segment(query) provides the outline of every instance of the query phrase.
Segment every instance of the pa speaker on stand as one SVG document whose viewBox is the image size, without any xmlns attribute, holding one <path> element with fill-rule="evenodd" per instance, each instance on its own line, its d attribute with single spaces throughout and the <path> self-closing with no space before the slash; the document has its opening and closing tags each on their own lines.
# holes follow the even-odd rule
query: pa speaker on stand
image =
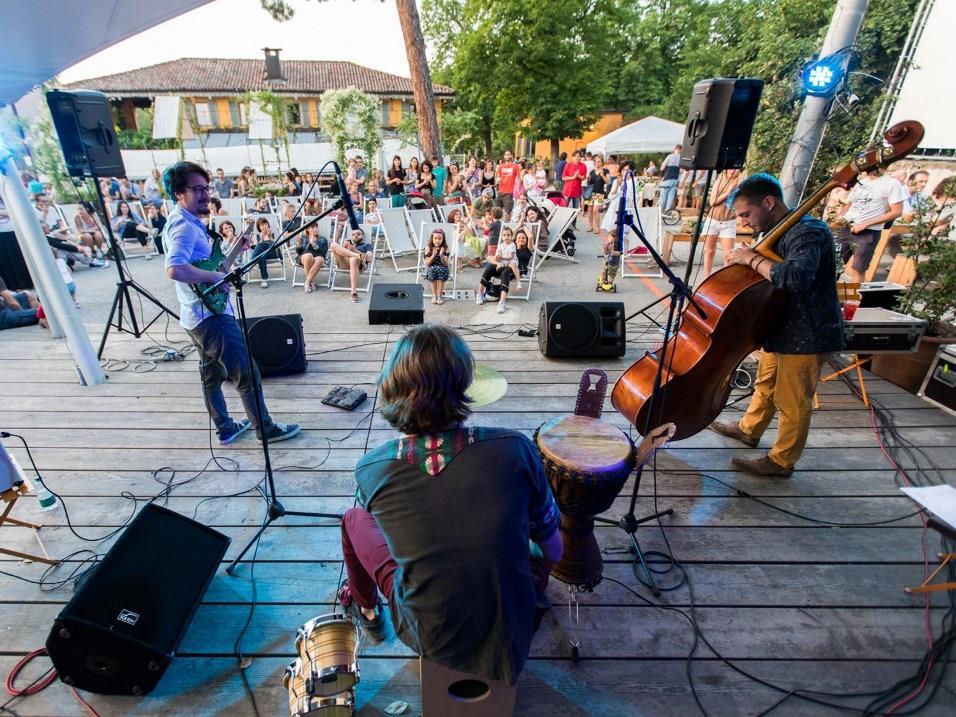
<svg viewBox="0 0 956 717">
<path fill-rule="evenodd" d="M 719 170 L 742 167 L 745 161 L 764 83 L 760 79 L 746 78 L 713 78 L 698 82 L 694 86 L 682 145 L 680 167 L 684 169 L 709 170 Z"/>
<path fill-rule="evenodd" d="M 54 90 L 47 94 L 47 101 L 64 156 L 66 167 L 71 177 L 122 177 L 126 175 L 124 164 L 114 127 L 112 111 L 107 95 L 99 92 L 81 90 L 69 92 Z"/>
</svg>

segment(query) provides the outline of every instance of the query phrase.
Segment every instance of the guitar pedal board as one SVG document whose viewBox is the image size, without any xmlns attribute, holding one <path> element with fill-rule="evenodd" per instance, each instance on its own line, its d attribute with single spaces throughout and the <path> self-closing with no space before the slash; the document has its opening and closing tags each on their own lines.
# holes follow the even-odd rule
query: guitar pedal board
<svg viewBox="0 0 956 717">
<path fill-rule="evenodd" d="M 341 408 L 351 411 L 361 405 L 367 399 L 367 393 L 363 390 L 355 388 L 350 389 L 340 386 L 334 386 L 321 402 L 324 404 Z"/>
</svg>

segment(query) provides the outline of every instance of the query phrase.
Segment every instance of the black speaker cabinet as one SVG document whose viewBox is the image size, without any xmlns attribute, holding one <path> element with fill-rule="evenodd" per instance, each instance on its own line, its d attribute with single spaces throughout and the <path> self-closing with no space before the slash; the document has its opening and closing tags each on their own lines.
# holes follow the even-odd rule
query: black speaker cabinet
<svg viewBox="0 0 956 717">
<path fill-rule="evenodd" d="M 388 284 L 383 283 L 373 285 L 369 309 L 369 324 L 396 324 L 400 325 L 421 324 L 424 320 L 424 290 L 421 284 Z"/>
<path fill-rule="evenodd" d="M 682 147 L 680 167 L 686 169 L 705 169 L 722 170 L 728 168 L 739 168 L 744 165 L 764 83 L 760 79 L 742 78 L 715 78 L 697 82 L 694 87 Z"/>
<path fill-rule="evenodd" d="M 539 350 L 547 357 L 586 357 L 603 358 L 624 356 L 626 348 L 626 338 L 625 311 L 623 302 L 544 302 L 541 307 L 539 315 L 538 334 Z"/>
<path fill-rule="evenodd" d="M 248 318 L 248 325 L 251 351 L 262 377 L 296 374 L 305 372 L 307 365 L 303 327 L 303 317 L 299 314 Z"/>
<path fill-rule="evenodd" d="M 112 111 L 107 95 L 99 92 L 82 90 L 70 92 L 55 90 L 46 95 L 48 104 L 70 176 L 85 177 L 124 177 L 126 172 L 116 135 Z"/>
<path fill-rule="evenodd" d="M 61 680 L 67 684 L 98 694 L 145 695 L 153 689 L 170 663 L 230 543 L 230 538 L 177 513 L 149 503 L 141 510 L 90 575 L 80 583 L 76 593 L 56 618 L 45 645 Z"/>
</svg>

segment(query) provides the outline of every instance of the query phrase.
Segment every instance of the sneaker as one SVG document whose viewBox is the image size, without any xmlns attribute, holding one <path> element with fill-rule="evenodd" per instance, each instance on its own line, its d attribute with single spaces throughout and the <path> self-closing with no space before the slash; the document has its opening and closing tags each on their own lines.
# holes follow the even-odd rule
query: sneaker
<svg viewBox="0 0 956 717">
<path fill-rule="evenodd" d="M 99 268 L 103 267 L 108 266 L 108 260 L 95 258 L 90 260 L 89 265 L 92 268 Z"/>
<path fill-rule="evenodd" d="M 313 289 L 313 287 L 310 283 L 306 283 L 304 289 L 304 293 L 307 294 L 312 293 Z"/>
<path fill-rule="evenodd" d="M 480 292 L 476 296 L 476 304 L 480 306 L 481 305 L 486 302 L 485 301 L 485 294 Z"/>
<path fill-rule="evenodd" d="M 218 431 L 220 445 L 228 445 L 232 443 L 250 428 L 251 424 L 248 419 L 243 419 L 237 423 L 234 421 L 232 428 L 226 432 Z"/>
<path fill-rule="evenodd" d="M 267 436 L 269 444 L 286 440 L 294 437 L 299 434 L 300 428 L 298 424 L 285 424 L 276 422 L 268 429 Z M 260 434 L 257 439 L 261 442 L 262 438 Z"/>
<path fill-rule="evenodd" d="M 144 255 L 145 260 L 148 261 L 152 259 L 152 254 L 148 253 Z"/>
<path fill-rule="evenodd" d="M 267 280 L 262 280 L 260 283 L 260 287 L 263 288 L 268 288 L 269 285 Z"/>
<path fill-rule="evenodd" d="M 340 604 L 361 628 L 369 642 L 374 645 L 382 643 L 388 636 L 387 620 L 384 606 L 379 598 L 376 598 L 375 616 L 372 620 L 365 616 L 357 602 L 353 599 L 347 579 L 342 584 L 337 594 L 337 598 Z"/>
<path fill-rule="evenodd" d="M 499 302 L 497 310 L 497 314 L 501 314 L 505 313 L 506 309 L 505 304 L 501 302 Z"/>
</svg>

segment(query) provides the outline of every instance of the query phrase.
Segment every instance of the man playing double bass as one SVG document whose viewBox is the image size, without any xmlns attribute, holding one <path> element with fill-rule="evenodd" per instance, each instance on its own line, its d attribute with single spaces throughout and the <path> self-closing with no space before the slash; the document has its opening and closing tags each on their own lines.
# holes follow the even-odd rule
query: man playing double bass
<svg viewBox="0 0 956 717">
<path fill-rule="evenodd" d="M 747 265 L 783 292 L 785 297 L 779 323 L 772 328 L 762 347 L 753 396 L 746 412 L 738 423 L 714 422 L 710 428 L 755 449 L 775 413 L 779 414 L 777 438 L 767 454 L 753 458 L 733 458 L 732 463 L 739 470 L 757 476 L 790 477 L 805 445 L 810 425 L 813 397 L 822 366 L 831 353 L 844 347 L 843 323 L 837 295 L 834 239 L 825 223 L 808 215 L 802 217 L 777 243 L 774 250 L 784 259 L 778 263 L 744 247 L 736 248 L 729 256 L 730 263 Z M 760 172 L 742 182 L 734 194 L 733 205 L 739 220 L 757 233 L 768 230 L 777 224 L 791 211 L 783 201 L 781 186 L 774 177 Z"/>
</svg>

